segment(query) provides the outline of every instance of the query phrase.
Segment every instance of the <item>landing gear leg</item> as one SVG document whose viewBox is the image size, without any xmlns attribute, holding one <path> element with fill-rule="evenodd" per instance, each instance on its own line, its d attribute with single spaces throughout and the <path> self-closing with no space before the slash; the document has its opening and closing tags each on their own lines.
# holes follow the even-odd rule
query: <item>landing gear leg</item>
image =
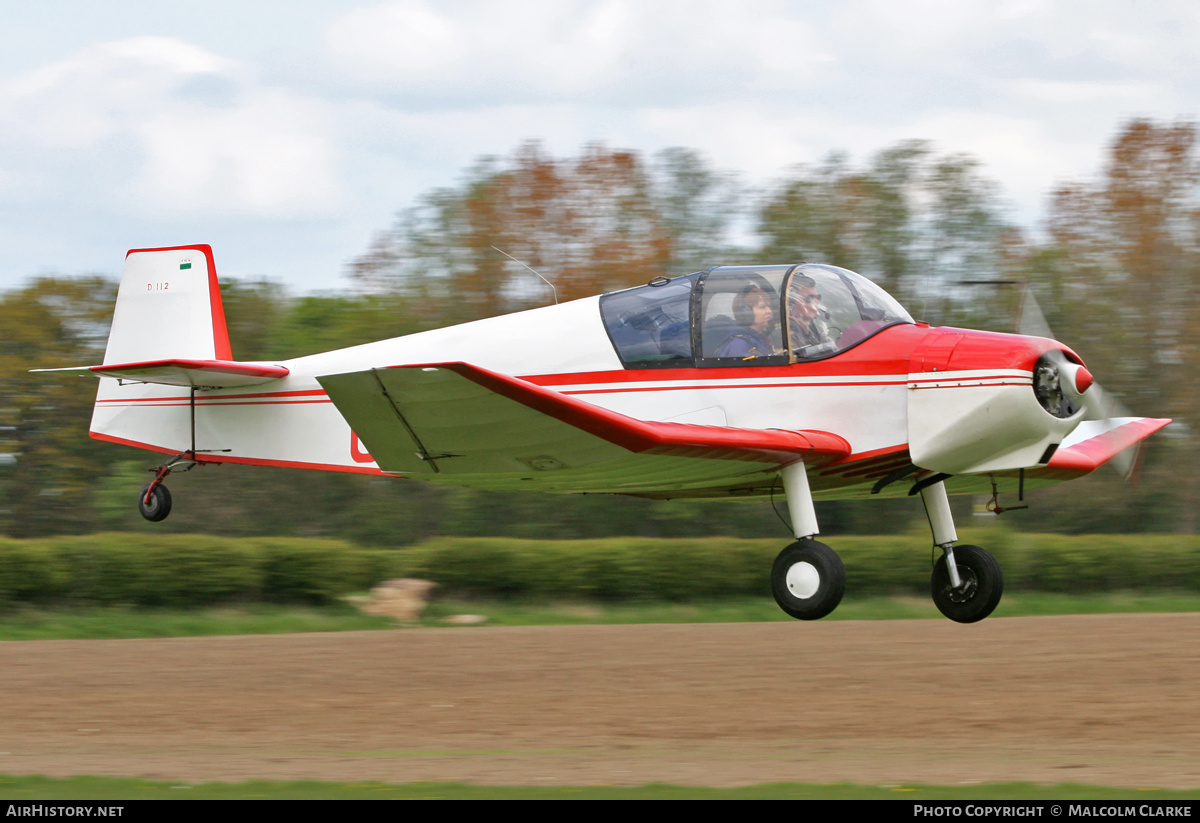
<svg viewBox="0 0 1200 823">
<path fill-rule="evenodd" d="M 772 591 L 777 603 L 784 612 L 797 619 L 812 620 L 823 617 L 833 611 L 840 602 L 845 591 L 845 571 L 841 560 L 829 546 L 812 539 L 819 531 L 804 462 L 797 462 L 784 468 L 781 473 L 794 533 L 797 540 L 782 551 L 775 560 L 771 576 Z"/>
<path fill-rule="evenodd" d="M 931 581 L 931 592 L 934 603 L 942 614 L 952 620 L 962 623 L 976 622 L 990 615 L 1000 601 L 1003 590 L 1003 577 L 999 564 L 992 555 L 980 547 L 971 545 L 954 546 L 957 537 L 944 484 L 939 482 L 920 490 L 929 521 L 935 546 L 943 550 L 943 555 L 935 564 Z"/>
<path fill-rule="evenodd" d="M 139 513 L 146 519 L 152 522 L 162 521 L 170 514 L 172 502 L 170 492 L 162 482 L 174 470 L 187 471 L 199 464 L 192 452 L 184 452 L 168 462 L 151 470 L 155 472 L 155 478 L 140 491 L 138 502 Z"/>
<path fill-rule="evenodd" d="M 147 520 L 157 522 L 164 520 L 171 511 L 171 494 L 162 481 L 174 470 L 188 471 L 203 462 L 197 457 L 198 453 L 209 453 L 213 451 L 229 451 L 229 449 L 215 450 L 196 450 L 196 386 L 190 388 L 190 432 L 191 448 L 177 455 L 166 463 L 149 470 L 155 472 L 155 478 L 141 490 L 138 502 L 139 513 Z"/>
</svg>

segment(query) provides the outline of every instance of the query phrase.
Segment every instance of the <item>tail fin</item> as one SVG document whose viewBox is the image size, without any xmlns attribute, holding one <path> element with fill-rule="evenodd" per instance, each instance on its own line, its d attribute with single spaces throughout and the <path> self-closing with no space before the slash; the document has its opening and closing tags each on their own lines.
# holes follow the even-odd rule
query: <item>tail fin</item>
<svg viewBox="0 0 1200 823">
<path fill-rule="evenodd" d="M 103 364 L 99 365 L 33 370 L 39 372 L 89 373 L 101 378 L 90 429 L 91 437 L 171 454 L 196 451 L 195 391 L 258 385 L 287 377 L 289 370 L 282 364 L 233 361 L 211 247 L 201 245 L 128 251 Z M 190 388 L 190 394 L 160 389 L 161 385 Z"/>
<path fill-rule="evenodd" d="M 205 245 L 151 249 L 140 249 L 128 251 L 103 365 L 33 370 L 39 372 L 76 372 L 134 382 L 205 388 L 225 388 L 260 384 L 287 376 L 288 368 L 276 364 L 233 362 L 229 338 L 211 248 Z"/>
<path fill-rule="evenodd" d="M 170 454 L 194 451 L 198 426 L 211 448 L 220 449 L 220 435 L 195 416 L 194 391 L 265 383 L 288 375 L 288 369 L 279 365 L 234 362 L 211 247 L 199 244 L 186 246 L 128 251 L 103 364 L 79 369 L 101 377 L 90 429 L 91 437 Z M 165 385 L 191 389 L 191 400 L 186 392 L 161 388 Z"/>
<path fill-rule="evenodd" d="M 208 244 L 190 246 L 132 250 L 128 252 L 118 293 L 112 325 L 103 363 L 107 365 L 162 360 L 233 360 L 212 250 Z"/>
</svg>

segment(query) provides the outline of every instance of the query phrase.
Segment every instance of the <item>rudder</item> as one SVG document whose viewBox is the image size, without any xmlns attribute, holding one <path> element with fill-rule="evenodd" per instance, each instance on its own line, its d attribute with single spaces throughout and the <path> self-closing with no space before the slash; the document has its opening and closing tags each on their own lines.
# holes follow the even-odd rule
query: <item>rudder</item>
<svg viewBox="0 0 1200 823">
<path fill-rule="evenodd" d="M 188 246 L 130 250 L 127 255 L 104 359 L 105 365 L 175 359 L 232 361 L 232 355 L 212 250 L 206 243 Z"/>
</svg>

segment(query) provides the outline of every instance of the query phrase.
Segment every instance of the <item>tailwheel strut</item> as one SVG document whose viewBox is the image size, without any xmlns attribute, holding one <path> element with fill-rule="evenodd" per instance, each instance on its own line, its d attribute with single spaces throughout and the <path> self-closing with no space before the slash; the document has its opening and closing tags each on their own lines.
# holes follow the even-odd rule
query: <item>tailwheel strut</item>
<svg viewBox="0 0 1200 823">
<path fill-rule="evenodd" d="M 155 478 L 141 490 L 138 501 L 139 511 L 144 518 L 153 522 L 163 521 L 171 511 L 171 494 L 163 482 L 172 471 L 189 471 L 196 466 L 207 462 L 196 456 L 201 453 L 229 452 L 229 449 L 196 450 L 196 393 L 197 389 L 194 385 L 190 390 L 190 432 L 191 448 L 178 454 L 166 463 L 148 470 L 155 473 Z"/>
<path fill-rule="evenodd" d="M 147 521 L 158 522 L 163 520 L 170 514 L 172 502 L 170 492 L 162 482 L 173 470 L 187 471 L 200 464 L 191 451 L 179 454 L 166 463 L 148 470 L 155 473 L 154 479 L 141 490 L 138 501 L 139 512 Z"/>
</svg>

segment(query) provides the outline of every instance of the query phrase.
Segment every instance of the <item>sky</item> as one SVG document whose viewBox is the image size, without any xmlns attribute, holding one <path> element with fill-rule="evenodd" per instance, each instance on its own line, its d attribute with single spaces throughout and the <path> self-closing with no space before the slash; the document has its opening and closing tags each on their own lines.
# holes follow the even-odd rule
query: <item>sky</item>
<svg viewBox="0 0 1200 823">
<path fill-rule="evenodd" d="M 100 0 L 4 1 L 0 38 L 0 291 L 46 274 L 119 276 L 126 249 L 209 242 L 222 277 L 269 278 L 297 293 L 346 290 L 345 268 L 424 191 L 457 183 L 465 169 L 481 154 L 505 155 L 526 139 L 541 139 L 554 154 L 567 157 L 591 141 L 650 154 L 671 145 L 698 149 L 715 168 L 737 173 L 748 186 L 768 187 L 797 164 L 819 162 L 831 151 L 845 151 L 856 164 L 903 139 L 929 139 L 938 151 L 972 154 L 1001 189 L 1014 221 L 1034 229 L 1054 183 L 1096 174 L 1118 126 L 1132 117 L 1194 120 L 1200 111 L 1200 5 L 1191 0 L 1052 2 L 1048 0 L 939 0 L 808 2 L 773 0 L 391 0 L 387 2 Z"/>
</svg>

